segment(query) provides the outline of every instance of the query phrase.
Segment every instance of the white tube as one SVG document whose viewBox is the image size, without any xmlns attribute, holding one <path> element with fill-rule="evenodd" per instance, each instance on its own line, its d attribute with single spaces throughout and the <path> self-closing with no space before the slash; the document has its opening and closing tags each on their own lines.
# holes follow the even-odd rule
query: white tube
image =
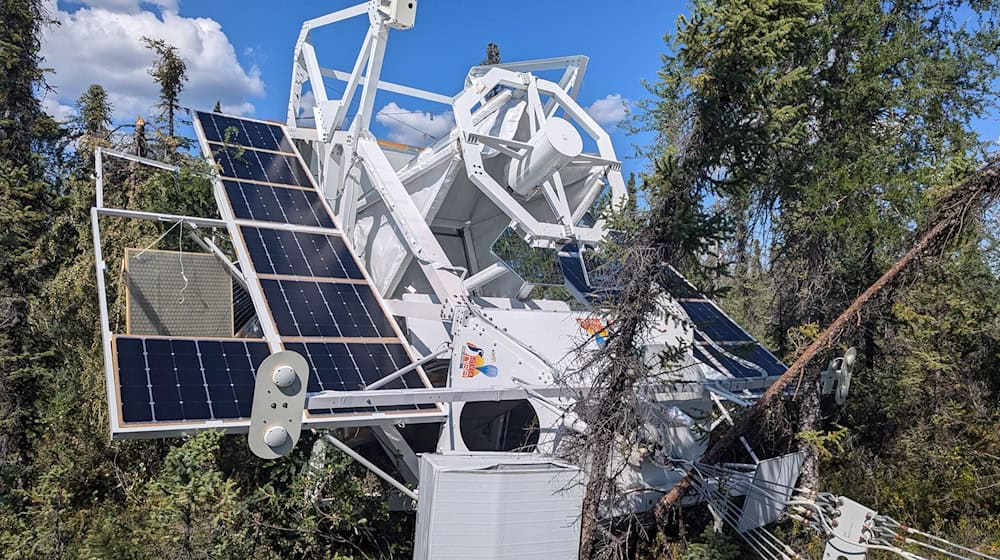
<svg viewBox="0 0 1000 560">
<path fill-rule="evenodd" d="M 566 120 L 558 117 L 553 117 L 546 120 L 528 143 L 533 147 L 522 159 L 513 159 L 508 166 L 508 185 L 517 193 L 523 196 L 529 195 L 541 184 L 553 176 L 556 172 L 582 153 L 583 145 L 582 139 L 576 128 Z"/>
</svg>

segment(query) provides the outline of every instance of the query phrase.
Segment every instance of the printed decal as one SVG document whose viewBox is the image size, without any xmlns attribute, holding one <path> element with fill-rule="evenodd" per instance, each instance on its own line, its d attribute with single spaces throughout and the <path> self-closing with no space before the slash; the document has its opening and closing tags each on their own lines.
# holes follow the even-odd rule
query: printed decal
<svg viewBox="0 0 1000 560">
<path fill-rule="evenodd" d="M 466 347 L 463 351 L 462 362 L 462 377 L 466 378 L 470 378 L 480 374 L 493 378 L 497 377 L 499 372 L 495 365 L 485 363 L 484 350 L 470 342 L 466 342 Z M 492 361 L 496 361 L 495 352 L 491 352 Z"/>
<path fill-rule="evenodd" d="M 576 318 L 579 325 L 589 336 L 593 338 L 596 343 L 599 347 L 603 347 L 606 343 L 609 335 L 606 324 L 605 326 L 600 319 L 595 317 L 591 317 L 587 318 Z"/>
</svg>

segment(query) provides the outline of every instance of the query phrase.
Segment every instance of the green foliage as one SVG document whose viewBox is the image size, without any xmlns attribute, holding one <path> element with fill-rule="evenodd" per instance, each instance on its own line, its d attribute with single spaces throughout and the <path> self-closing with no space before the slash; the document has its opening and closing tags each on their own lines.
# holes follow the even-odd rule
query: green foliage
<svg viewBox="0 0 1000 560">
<path fill-rule="evenodd" d="M 148 516 L 146 523 L 139 531 L 140 538 L 152 544 L 151 551 L 156 557 L 207 558 L 244 558 L 248 543 L 239 532 L 243 506 L 234 481 L 228 480 L 218 469 L 218 455 L 221 432 L 201 432 L 183 444 L 170 450 L 159 472 L 140 492 L 140 509 Z"/>
<path fill-rule="evenodd" d="M 843 454 L 845 450 L 844 445 L 845 440 L 849 434 L 849 430 L 846 427 L 835 425 L 835 430 L 825 432 L 808 430 L 800 431 L 796 436 L 801 443 L 814 449 L 819 458 L 825 460 L 829 460 L 836 456 Z"/>
<path fill-rule="evenodd" d="M 683 560 L 734 560 L 745 557 L 735 536 L 728 532 L 716 532 L 709 526 L 704 529 L 697 542 L 690 543 L 684 552 Z"/>
<path fill-rule="evenodd" d="M 500 51 L 498 45 L 495 43 L 491 42 L 487 45 L 485 58 L 480 63 L 480 65 L 495 65 L 501 63 Z"/>
<path fill-rule="evenodd" d="M 159 57 L 148 71 L 160 88 L 160 101 L 157 106 L 161 111 L 160 115 L 167 128 L 167 136 L 172 140 L 175 136 L 175 115 L 180 109 L 180 103 L 179 98 L 185 82 L 188 80 L 186 63 L 179 55 L 176 47 L 170 45 L 163 40 L 144 37 L 143 40 L 147 48 L 152 51 Z"/>
<path fill-rule="evenodd" d="M 707 288 L 723 288 L 722 307 L 786 359 L 791 359 L 907 249 L 944 187 L 979 166 L 988 145 L 968 125 L 997 106 L 1000 3 L 990 2 L 784 0 L 761 2 L 695 0 L 670 37 L 658 79 L 648 85 L 653 97 L 632 123 L 658 135 L 647 154 L 654 163 L 643 186 L 653 208 L 670 196 L 688 203 L 666 207 L 666 228 L 682 250 L 677 265 Z M 996 221 L 975 230 L 946 254 L 928 256 L 903 289 L 859 315 L 845 344 L 859 346 L 863 368 L 856 372 L 846 410 L 802 396 L 789 406 L 797 409 L 798 435 L 781 443 L 812 449 L 822 462 L 820 487 L 853 497 L 923 528 L 939 530 L 968 544 L 997 543 L 998 527 L 996 426 L 998 410 L 997 308 Z M 684 254 L 701 253 L 699 262 L 683 261 Z"/>
</svg>

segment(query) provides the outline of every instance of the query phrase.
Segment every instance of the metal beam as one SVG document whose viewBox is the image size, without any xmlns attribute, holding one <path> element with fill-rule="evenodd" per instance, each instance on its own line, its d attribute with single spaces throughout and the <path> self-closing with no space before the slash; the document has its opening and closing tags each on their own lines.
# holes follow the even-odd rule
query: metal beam
<svg viewBox="0 0 1000 560">
<path fill-rule="evenodd" d="M 227 224 L 225 221 L 216 219 L 185 216 L 161 213 L 157 213 L 111 208 L 101 208 L 94 208 L 97 215 L 122 217 L 140 219 L 169 222 L 174 223 L 181 222 L 196 226 L 216 228 L 225 228 Z"/>
<path fill-rule="evenodd" d="M 352 458 L 357 461 L 401 492 L 415 501 L 417 500 L 417 493 L 404 485 L 359 454 L 354 450 L 338 439 L 330 435 L 326 435 L 323 439 L 333 445 Z"/>
<path fill-rule="evenodd" d="M 307 31 L 368 13 L 371 2 L 363 2 L 356 5 L 322 16 L 305 21 L 302 26 L 303 31 Z"/>
<path fill-rule="evenodd" d="M 453 97 L 413 87 L 380 80 L 376 84 L 377 89 L 391 92 L 422 99 L 447 105 L 451 105 Z M 347 82 L 351 80 L 353 74 L 344 71 L 321 67 L 320 72 L 322 76 L 336 79 Z"/>
<path fill-rule="evenodd" d="M 372 427 L 372 434 L 387 453 L 405 480 L 415 485 L 419 483 L 419 468 L 416 454 L 394 425 L 385 424 Z"/>
<path fill-rule="evenodd" d="M 232 278 L 244 289 L 248 289 L 246 281 L 243 275 L 220 249 L 209 239 L 205 239 L 200 236 L 193 230 L 187 230 L 188 236 L 203 249 L 214 255 L 226 268 Z"/>
<path fill-rule="evenodd" d="M 581 392 L 585 393 L 588 389 L 581 387 L 536 386 L 521 386 L 519 387 L 489 387 L 478 389 L 440 388 L 406 389 L 384 389 L 372 391 L 326 391 L 314 393 L 307 396 L 306 409 L 346 408 L 376 406 L 407 405 L 460 402 L 483 402 L 527 399 L 539 396 L 550 398 L 578 398 Z"/>
<path fill-rule="evenodd" d="M 381 378 L 370 384 L 365 386 L 365 390 L 370 391 L 378 389 L 431 361 L 440 357 L 440 356 L 451 352 L 451 347 L 446 347 L 427 356 L 426 356 L 415 362 Z"/>
<path fill-rule="evenodd" d="M 95 151 L 96 204 L 97 208 L 103 208 L 103 192 L 104 184 L 103 161 L 103 154 L 154 167 L 175 173 L 179 172 L 179 166 L 162 162 L 123 152 L 103 147 L 98 147 Z"/>
</svg>

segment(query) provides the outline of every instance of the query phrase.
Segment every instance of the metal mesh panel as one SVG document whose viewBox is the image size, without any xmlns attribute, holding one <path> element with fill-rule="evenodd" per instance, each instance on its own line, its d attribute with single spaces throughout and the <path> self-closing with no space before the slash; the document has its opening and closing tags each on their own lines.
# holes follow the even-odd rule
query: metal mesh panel
<svg viewBox="0 0 1000 560">
<path fill-rule="evenodd" d="M 232 280 L 226 268 L 212 255 L 173 251 L 126 249 L 126 273 L 127 282 L 126 333 L 134 335 L 154 335 L 228 337 L 233 336 L 233 289 Z"/>
</svg>

